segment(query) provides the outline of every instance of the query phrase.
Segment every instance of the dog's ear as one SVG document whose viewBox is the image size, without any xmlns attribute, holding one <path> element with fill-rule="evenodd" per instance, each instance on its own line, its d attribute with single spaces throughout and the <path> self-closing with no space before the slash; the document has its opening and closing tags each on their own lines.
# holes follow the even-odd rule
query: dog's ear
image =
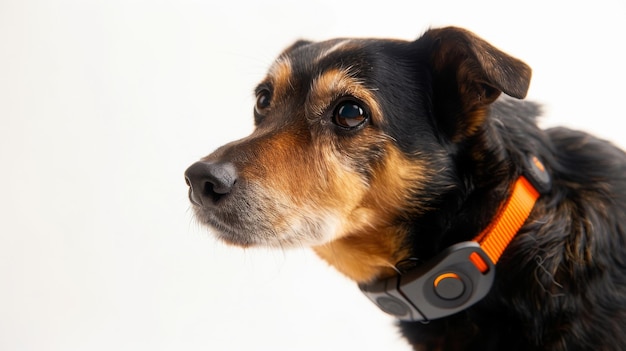
<svg viewBox="0 0 626 351">
<path fill-rule="evenodd" d="M 446 28 L 428 30 L 418 41 L 425 43 L 429 62 L 433 75 L 433 106 L 435 114 L 453 141 L 459 141 L 475 133 L 486 118 L 488 105 L 498 98 L 501 92 L 520 99 L 526 96 L 531 77 L 531 69 L 523 62 L 501 51 L 469 31 L 460 28 L 446 27 Z"/>
</svg>

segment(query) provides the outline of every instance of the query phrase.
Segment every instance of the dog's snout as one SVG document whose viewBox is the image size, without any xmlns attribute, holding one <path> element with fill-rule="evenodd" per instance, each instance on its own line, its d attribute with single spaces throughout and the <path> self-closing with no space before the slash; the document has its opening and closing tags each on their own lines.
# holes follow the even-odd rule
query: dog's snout
<svg viewBox="0 0 626 351">
<path fill-rule="evenodd" d="M 189 197 L 191 202 L 200 206 L 205 206 L 218 203 L 217 202 L 231 192 L 237 180 L 237 173 L 235 167 L 232 163 L 210 163 L 201 161 L 193 164 L 185 171 L 185 179 L 189 188 Z"/>
</svg>

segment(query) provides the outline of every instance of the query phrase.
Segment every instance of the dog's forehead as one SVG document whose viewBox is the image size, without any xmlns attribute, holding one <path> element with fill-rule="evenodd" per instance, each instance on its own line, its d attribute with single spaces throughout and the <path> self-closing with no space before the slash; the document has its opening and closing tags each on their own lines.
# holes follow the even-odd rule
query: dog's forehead
<svg viewBox="0 0 626 351">
<path fill-rule="evenodd" d="M 296 75 L 301 78 L 306 77 L 314 77 L 322 72 L 337 68 L 358 67 L 367 63 L 367 57 L 371 54 L 368 48 L 372 43 L 372 40 L 348 38 L 339 38 L 320 42 L 298 41 L 284 51 L 269 69 L 269 75 L 277 81 L 281 81 L 286 79 L 290 76 Z"/>
<path fill-rule="evenodd" d="M 287 49 L 281 54 L 281 57 L 287 57 L 295 62 L 310 63 L 308 64 L 318 63 L 323 59 L 334 53 L 346 53 L 350 51 L 358 50 L 364 48 L 364 43 L 362 40 L 349 38 L 338 38 L 320 42 L 301 41 L 297 42 Z"/>
<path fill-rule="evenodd" d="M 291 103 L 297 106 L 305 106 L 309 117 L 320 116 L 331 107 L 333 103 L 344 97 L 350 97 L 362 102 L 367 106 L 374 122 L 383 123 L 382 102 L 376 98 L 381 85 L 402 80 L 407 76 L 408 58 L 411 53 L 410 41 L 370 38 L 339 38 L 321 42 L 299 41 L 283 51 L 273 64 L 261 86 L 269 86 L 276 106 L 286 106 Z"/>
</svg>

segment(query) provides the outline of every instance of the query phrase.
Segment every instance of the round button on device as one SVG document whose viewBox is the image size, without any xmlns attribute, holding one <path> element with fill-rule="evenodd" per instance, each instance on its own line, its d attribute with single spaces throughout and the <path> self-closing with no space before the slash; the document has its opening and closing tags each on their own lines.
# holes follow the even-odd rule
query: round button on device
<svg viewBox="0 0 626 351">
<path fill-rule="evenodd" d="M 401 316 L 405 315 L 409 312 L 409 308 L 403 303 L 398 300 L 387 297 L 379 297 L 376 301 L 378 305 L 384 312 L 397 316 Z"/>
<path fill-rule="evenodd" d="M 453 300 L 458 298 L 462 296 L 465 291 L 465 284 L 459 275 L 455 273 L 442 273 L 435 279 L 434 284 L 434 289 L 436 294 L 441 298 L 447 300 Z"/>
</svg>

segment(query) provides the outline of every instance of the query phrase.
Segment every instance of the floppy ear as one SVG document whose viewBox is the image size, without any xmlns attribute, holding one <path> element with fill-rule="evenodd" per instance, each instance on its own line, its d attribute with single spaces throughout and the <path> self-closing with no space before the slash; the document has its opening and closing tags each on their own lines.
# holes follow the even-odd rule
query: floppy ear
<svg viewBox="0 0 626 351">
<path fill-rule="evenodd" d="M 435 115 L 453 141 L 457 142 L 475 133 L 486 118 L 488 105 L 498 98 L 501 92 L 520 99 L 525 97 L 530 83 L 532 69 L 523 62 L 506 54 L 467 30 L 454 27 L 428 30 L 418 41 L 424 40 L 426 44 L 433 76 L 433 105 Z"/>
</svg>

